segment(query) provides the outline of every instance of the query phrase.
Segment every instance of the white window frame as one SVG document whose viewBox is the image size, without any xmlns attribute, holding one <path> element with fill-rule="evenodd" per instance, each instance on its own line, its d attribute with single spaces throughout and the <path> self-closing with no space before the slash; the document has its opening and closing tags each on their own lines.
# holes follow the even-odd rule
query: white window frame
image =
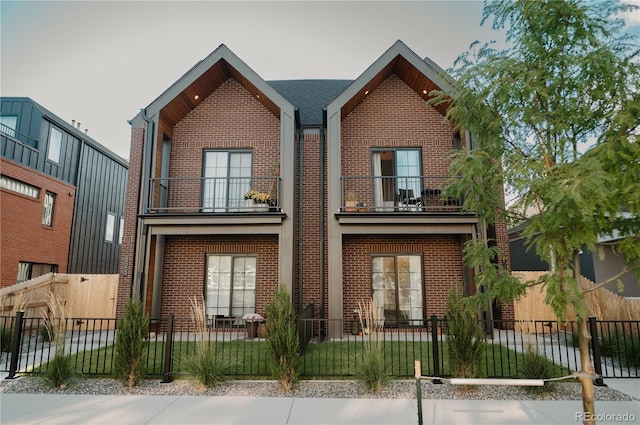
<svg viewBox="0 0 640 425">
<path fill-rule="evenodd" d="M 115 225 L 116 217 L 115 213 L 107 212 L 106 222 L 105 235 L 105 241 L 111 243 L 113 243 L 115 239 Z"/>
<path fill-rule="evenodd" d="M 52 162 L 59 163 L 62 144 L 63 132 L 53 126 L 51 126 L 49 138 L 48 150 L 47 159 Z"/>
<path fill-rule="evenodd" d="M 21 181 L 5 175 L 0 175 L 0 187 L 1 187 L 7 190 L 36 199 L 39 199 L 40 192 L 40 188 Z"/>
<path fill-rule="evenodd" d="M 54 213 L 55 203 L 56 194 L 52 192 L 46 191 L 44 198 L 44 206 L 43 211 L 42 224 L 49 227 L 53 227 L 53 217 Z"/>
</svg>

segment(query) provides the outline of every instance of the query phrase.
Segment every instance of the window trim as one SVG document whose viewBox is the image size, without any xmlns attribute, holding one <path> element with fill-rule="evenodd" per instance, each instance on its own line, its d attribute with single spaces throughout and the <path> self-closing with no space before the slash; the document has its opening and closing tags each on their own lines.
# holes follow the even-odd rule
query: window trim
<svg viewBox="0 0 640 425">
<path fill-rule="evenodd" d="M 114 243 L 115 241 L 115 230 L 116 214 L 108 211 L 107 213 L 105 225 L 104 241 L 108 243 Z M 111 227 L 109 224 L 110 220 L 111 217 L 112 219 Z M 111 233 L 111 237 L 109 240 L 109 233 Z M 111 228 L 111 232 L 109 232 L 109 231 L 110 226 Z"/>
<path fill-rule="evenodd" d="M 253 149 L 240 148 L 238 149 L 204 149 L 202 157 L 201 175 L 203 180 L 201 186 L 201 204 L 203 211 L 216 212 L 220 211 L 224 212 L 228 212 L 238 208 L 230 206 L 230 170 L 229 163 L 232 154 L 250 154 L 250 175 L 241 177 L 249 180 L 249 184 L 244 192 L 251 189 L 253 175 L 254 155 Z M 226 177 L 227 181 L 225 188 L 224 206 L 215 205 L 216 197 L 208 197 L 205 193 L 207 182 L 203 179 L 207 178 L 206 173 L 207 155 L 210 153 L 227 153 Z M 239 208 L 243 208 L 244 200 L 243 193 L 241 193 L 242 198 L 239 202 Z M 205 206 L 205 202 L 211 202 L 212 206 Z"/>
<path fill-rule="evenodd" d="M 420 268 L 419 268 L 421 280 L 420 285 L 420 302 L 422 313 L 422 317 L 418 319 L 409 319 L 409 324 L 402 324 L 402 319 L 395 319 L 393 324 L 385 320 L 385 327 L 422 327 L 426 319 L 426 290 L 425 286 L 424 259 L 424 253 L 409 253 L 403 252 L 401 253 L 374 253 L 370 254 L 370 277 L 371 281 L 370 286 L 372 299 L 374 297 L 373 276 L 373 264 L 374 258 L 394 258 L 394 284 L 395 306 L 396 316 L 400 308 L 398 282 L 398 270 L 397 263 L 398 257 L 418 257 L 420 261 Z M 384 304 L 382 307 L 384 310 Z"/>
<path fill-rule="evenodd" d="M 42 225 L 48 227 L 53 227 L 54 219 L 54 215 L 56 195 L 55 192 L 45 191 L 43 210 Z M 51 199 L 51 203 L 48 208 L 47 201 L 48 197 Z"/>
<path fill-rule="evenodd" d="M 205 257 L 205 266 L 203 292 L 205 307 L 205 311 L 208 312 L 209 308 L 208 301 L 208 277 L 209 259 L 212 257 L 231 257 L 231 277 L 229 293 L 228 315 L 223 317 L 239 319 L 243 316 L 237 317 L 233 316 L 233 309 L 234 275 L 233 271 L 235 266 L 235 260 L 239 258 L 244 259 L 251 258 L 255 259 L 255 270 L 256 270 L 254 283 L 253 294 L 254 298 L 253 300 L 254 304 L 252 313 L 255 313 L 257 308 L 257 290 L 258 284 L 257 280 L 258 258 L 258 254 L 238 254 L 216 253 L 207 253 Z M 246 309 L 243 305 L 242 310 Z M 246 289 L 242 289 L 244 292 Z M 205 313 L 209 316 L 211 316 L 207 313 Z"/>
<path fill-rule="evenodd" d="M 49 138 L 47 149 L 47 161 L 58 164 L 60 163 L 60 159 L 62 147 L 62 140 L 65 134 L 59 129 L 53 125 L 50 125 Z M 59 133 L 60 137 L 56 144 L 53 143 L 53 136 L 54 132 Z"/>
</svg>

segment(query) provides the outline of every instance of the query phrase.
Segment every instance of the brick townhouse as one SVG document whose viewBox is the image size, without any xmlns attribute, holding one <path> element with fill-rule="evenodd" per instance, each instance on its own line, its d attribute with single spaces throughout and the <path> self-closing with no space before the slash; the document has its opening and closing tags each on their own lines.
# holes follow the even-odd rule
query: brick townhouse
<svg viewBox="0 0 640 425">
<path fill-rule="evenodd" d="M 508 255 L 507 231 L 501 226 L 485 230 L 475 215 L 461 212 L 461 200 L 441 197 L 440 189 L 447 176 L 448 163 L 443 154 L 453 149 L 469 149 L 470 135 L 443 122 L 446 106 L 427 106 L 430 91 L 437 88 L 452 92 L 440 68 L 429 59 L 422 59 L 398 40 L 354 81 L 322 80 L 265 81 L 223 44 L 201 61 L 132 119 L 131 154 L 120 273 L 119 310 L 129 295 L 142 296 L 147 313 L 154 319 L 170 313 L 186 318 L 191 298 L 204 296 L 209 316 L 238 317 L 251 312 L 264 313 L 264 307 L 279 284 L 290 289 L 297 311 L 313 303 L 315 318 L 351 319 L 359 301 L 375 298 L 383 307 L 389 326 L 421 326 L 428 316 L 446 312 L 446 300 L 450 287 L 457 286 L 469 293 L 474 291 L 473 274 L 462 263 L 462 246 L 466 240 L 491 234 Z M 493 309 L 503 318 L 512 317 L 511 306 Z M 334 326 L 327 332 L 338 336 L 342 330 Z M 258 200 L 246 198 L 259 191 Z"/>
</svg>

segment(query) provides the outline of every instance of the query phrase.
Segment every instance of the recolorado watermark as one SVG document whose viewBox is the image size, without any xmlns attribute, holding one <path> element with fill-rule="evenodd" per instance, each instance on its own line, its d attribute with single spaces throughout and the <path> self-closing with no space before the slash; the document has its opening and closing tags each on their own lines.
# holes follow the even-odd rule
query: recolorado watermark
<svg viewBox="0 0 640 425">
<path fill-rule="evenodd" d="M 591 421 L 595 421 L 597 423 L 636 423 L 637 418 L 635 414 L 630 412 L 624 413 L 598 413 L 594 414 L 587 412 L 576 412 L 575 417 L 576 422 L 583 421 L 587 422 Z"/>
</svg>

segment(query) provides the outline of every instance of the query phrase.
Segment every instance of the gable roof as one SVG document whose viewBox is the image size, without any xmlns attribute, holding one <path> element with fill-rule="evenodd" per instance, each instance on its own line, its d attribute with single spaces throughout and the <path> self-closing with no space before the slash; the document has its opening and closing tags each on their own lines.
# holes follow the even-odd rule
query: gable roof
<svg viewBox="0 0 640 425">
<path fill-rule="evenodd" d="M 279 80 L 267 82 L 287 99 L 294 107 L 298 109 L 300 117 L 300 124 L 302 127 L 311 126 L 321 126 L 323 123 L 323 110 L 328 105 L 354 81 L 352 80 Z"/>
<path fill-rule="evenodd" d="M 250 93 L 256 97 L 265 107 L 279 119 L 280 113 L 283 109 L 293 116 L 293 106 L 226 46 L 222 44 L 205 58 L 196 64 L 144 109 L 145 115 L 152 116 L 162 112 L 162 118 L 172 126 L 179 121 L 222 84 L 230 78 L 234 78 Z M 142 112 L 134 118 L 141 116 Z"/>
<path fill-rule="evenodd" d="M 444 70 L 428 58 L 423 59 L 405 45 L 402 41 L 398 40 L 379 58 L 368 68 L 342 93 L 328 106 L 328 113 L 333 115 L 339 108 L 342 119 L 349 114 L 353 109 L 363 101 L 366 96 L 385 80 L 391 74 L 395 74 L 417 93 L 426 100 L 430 98 L 429 93 L 433 90 L 441 90 L 450 95 L 453 100 L 456 96 L 456 91 L 451 78 L 447 76 Z M 435 107 L 441 114 L 445 115 L 448 104 L 441 104 Z"/>
</svg>

